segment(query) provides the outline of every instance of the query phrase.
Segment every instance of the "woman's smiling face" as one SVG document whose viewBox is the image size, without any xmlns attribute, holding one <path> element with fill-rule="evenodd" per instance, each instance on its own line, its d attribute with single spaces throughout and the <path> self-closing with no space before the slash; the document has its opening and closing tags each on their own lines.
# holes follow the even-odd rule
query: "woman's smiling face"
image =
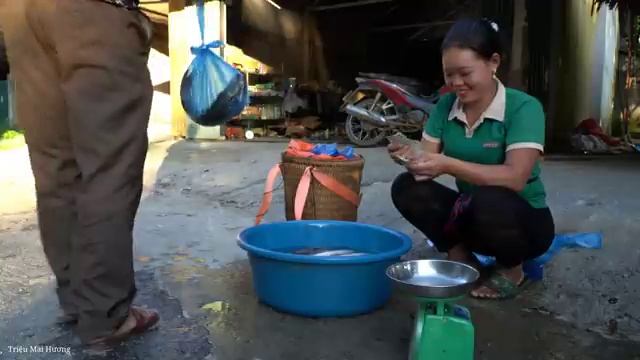
<svg viewBox="0 0 640 360">
<path fill-rule="evenodd" d="M 444 77 L 446 84 L 454 90 L 459 100 L 463 104 L 467 104 L 479 101 L 488 92 L 492 92 L 495 86 L 494 75 L 500 63 L 500 57 L 497 53 L 488 60 L 483 58 L 473 50 L 459 47 L 451 47 L 444 50 L 442 57 Z"/>
</svg>

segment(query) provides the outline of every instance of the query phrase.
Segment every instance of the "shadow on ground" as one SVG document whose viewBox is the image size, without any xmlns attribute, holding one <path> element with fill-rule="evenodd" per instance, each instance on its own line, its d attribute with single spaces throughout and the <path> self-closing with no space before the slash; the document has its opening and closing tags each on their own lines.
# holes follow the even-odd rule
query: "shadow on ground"
<svg viewBox="0 0 640 360">
<path fill-rule="evenodd" d="M 186 318 L 178 301 L 160 287 L 152 272 L 144 270 L 136 273 L 139 290 L 137 302 L 159 310 L 163 314 L 160 326 L 148 333 L 119 346 L 105 356 L 94 356 L 85 354 L 82 347 L 72 333 L 72 329 L 67 325 L 58 325 L 55 321 L 58 311 L 52 288 L 47 286 L 33 296 L 40 297 L 27 309 L 21 315 L 7 321 L 0 327 L 0 333 L 4 335 L 0 339 L 0 348 L 3 352 L 1 359 L 91 359 L 96 358 L 114 360 L 179 359 L 204 359 L 210 352 L 207 330 L 194 319 Z M 23 346 L 26 353 L 10 353 L 8 346 Z M 59 349 L 68 348 L 72 356 Z M 57 348 L 57 350 L 48 349 L 47 346 Z"/>
</svg>

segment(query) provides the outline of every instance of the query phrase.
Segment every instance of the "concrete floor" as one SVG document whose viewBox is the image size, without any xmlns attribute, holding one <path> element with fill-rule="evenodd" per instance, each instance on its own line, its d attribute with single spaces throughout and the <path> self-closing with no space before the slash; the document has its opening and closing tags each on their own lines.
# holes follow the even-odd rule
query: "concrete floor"
<svg viewBox="0 0 640 360">
<path fill-rule="evenodd" d="M 246 254 L 238 248 L 234 240 L 239 231 L 251 225 L 261 197 L 264 177 L 286 144 L 165 142 L 152 145 L 147 162 L 144 197 L 137 222 L 135 248 L 139 303 L 159 308 L 163 319 L 158 329 L 119 348 L 112 359 L 321 360 L 383 360 L 406 359 L 412 321 L 413 303 L 395 296 L 385 308 L 369 315 L 348 319 L 305 319 L 278 313 L 256 301 Z M 544 165 L 544 176 L 559 232 L 603 231 L 606 245 L 600 250 L 568 250 L 561 253 L 545 268 L 545 278 L 516 300 L 499 302 L 466 301 L 476 325 L 476 359 L 640 359 L 640 246 L 636 243 L 640 228 L 640 206 L 639 197 L 640 157 L 614 157 L 590 160 L 548 159 Z M 41 251 L 34 212 L 33 182 L 24 149 L 0 153 L 0 164 L 12 163 L 0 177 L 0 359 L 67 359 L 67 354 L 38 353 L 10 354 L 8 346 L 50 345 L 70 348 L 75 358 L 85 358 L 69 329 L 54 324 L 57 308 L 51 274 Z M 359 220 L 404 231 L 415 239 L 410 258 L 434 256 L 421 235 L 412 229 L 392 206 L 389 195 L 390 181 L 403 170 L 389 160 L 384 149 L 361 149 L 367 161 Z M 278 191 L 266 221 L 284 219 L 282 191 Z"/>
</svg>

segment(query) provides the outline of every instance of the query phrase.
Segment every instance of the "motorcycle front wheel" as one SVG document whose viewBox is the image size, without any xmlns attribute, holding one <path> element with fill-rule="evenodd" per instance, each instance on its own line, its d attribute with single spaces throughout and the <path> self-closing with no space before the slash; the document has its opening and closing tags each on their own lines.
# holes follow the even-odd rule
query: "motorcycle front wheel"
<svg viewBox="0 0 640 360">
<path fill-rule="evenodd" d="M 370 147 L 375 146 L 383 142 L 391 129 L 381 127 L 362 121 L 351 115 L 346 118 L 345 131 L 350 141 L 354 144 L 363 147 Z M 361 100 L 354 104 L 355 106 L 365 108 L 375 113 L 385 116 L 396 115 L 395 106 L 389 101 L 380 101 L 369 97 Z"/>
</svg>

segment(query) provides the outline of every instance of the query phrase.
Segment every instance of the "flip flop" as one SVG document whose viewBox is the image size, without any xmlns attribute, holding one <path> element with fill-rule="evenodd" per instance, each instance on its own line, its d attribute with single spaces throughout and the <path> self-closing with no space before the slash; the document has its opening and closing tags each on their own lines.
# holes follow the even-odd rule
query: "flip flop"
<svg viewBox="0 0 640 360">
<path fill-rule="evenodd" d="M 525 275 L 519 283 L 514 283 L 495 270 L 486 280 L 481 283 L 480 287 L 485 287 L 495 292 L 497 296 L 478 296 L 471 293 L 471 296 L 477 299 L 488 300 L 501 300 L 514 298 L 523 290 L 530 280 Z"/>
<path fill-rule="evenodd" d="M 128 317 L 125 322 L 131 319 L 135 322 L 133 327 L 126 329 L 123 328 L 124 324 L 110 335 L 94 339 L 89 342 L 87 347 L 84 352 L 89 355 L 99 355 L 113 350 L 114 346 L 134 335 L 142 334 L 155 326 L 159 320 L 159 315 L 157 311 L 135 306 L 130 306 Z"/>
</svg>

